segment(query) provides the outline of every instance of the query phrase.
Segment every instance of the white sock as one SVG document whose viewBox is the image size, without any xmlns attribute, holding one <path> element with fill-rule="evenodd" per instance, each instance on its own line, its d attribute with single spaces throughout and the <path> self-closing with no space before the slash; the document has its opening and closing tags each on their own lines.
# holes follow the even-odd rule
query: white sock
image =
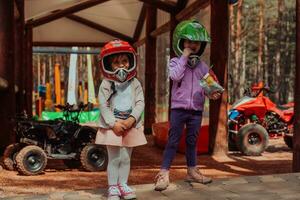
<svg viewBox="0 0 300 200">
<path fill-rule="evenodd" d="M 130 164 L 131 156 L 133 148 L 131 147 L 121 147 L 120 152 L 120 159 L 119 176 L 119 183 L 121 184 L 125 184 L 127 183 L 130 171 Z"/>
<path fill-rule="evenodd" d="M 107 169 L 108 183 L 110 185 L 117 185 L 118 183 L 119 173 L 118 173 L 120 165 L 120 160 L 121 162 L 120 155 L 120 151 L 121 147 L 117 146 L 107 146 L 108 158 L 108 165 Z"/>
</svg>

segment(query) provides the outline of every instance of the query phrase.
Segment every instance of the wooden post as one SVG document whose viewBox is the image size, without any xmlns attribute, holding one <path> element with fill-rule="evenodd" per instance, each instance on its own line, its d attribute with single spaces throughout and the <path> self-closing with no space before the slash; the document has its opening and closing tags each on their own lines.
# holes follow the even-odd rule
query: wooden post
<svg viewBox="0 0 300 200">
<path fill-rule="evenodd" d="M 25 50 L 24 55 L 26 57 L 25 60 L 25 70 L 24 74 L 25 78 L 25 82 L 24 86 L 25 92 L 25 103 L 26 111 L 29 116 L 32 116 L 32 101 L 33 81 L 33 75 L 32 56 L 32 42 L 33 38 L 32 31 L 32 26 L 26 26 L 25 30 L 25 34 L 24 49 Z"/>
<path fill-rule="evenodd" d="M 300 172 L 300 0 L 297 0 L 296 3 L 296 68 L 295 87 L 295 91 L 294 98 L 295 104 L 294 115 L 295 119 L 294 124 L 293 147 L 293 171 L 296 172 Z"/>
<path fill-rule="evenodd" d="M 215 66 L 214 71 L 218 78 L 222 86 L 227 89 L 227 76 L 228 54 L 229 30 L 229 23 L 228 8 L 227 1 L 211 0 L 211 35 L 212 39 L 211 48 L 211 57 L 210 55 L 211 64 Z M 225 91 L 220 99 L 216 101 L 210 101 L 209 136 L 209 151 L 211 154 L 218 155 L 226 154 L 228 150 L 227 137 L 227 90 Z"/>
<path fill-rule="evenodd" d="M 150 5 L 147 5 L 146 31 L 146 42 L 145 47 L 146 45 L 145 68 L 145 106 L 144 125 L 145 129 L 144 130 L 145 134 L 150 134 L 151 132 L 151 127 L 154 122 L 155 124 L 156 97 L 155 99 L 156 81 L 156 38 L 151 37 L 150 34 L 152 31 L 156 29 L 157 17 L 157 12 L 156 8 Z"/>
<path fill-rule="evenodd" d="M 4 90 L 0 92 L 0 125 L 1 129 L 0 134 L 0 152 L 12 141 L 13 131 L 13 124 L 11 118 L 15 116 L 15 91 L 14 84 L 15 86 L 14 75 L 14 1 L 0 1 L 0 63 L 0 77 L 6 80 L 8 87 Z"/>
<path fill-rule="evenodd" d="M 16 111 L 17 113 L 21 113 L 25 108 L 25 99 L 23 91 L 24 91 L 24 74 L 23 55 L 24 25 L 24 0 L 16 0 L 16 6 L 14 10 L 18 9 L 19 17 L 15 16 L 15 46 L 15 59 L 14 57 L 15 65 L 15 82 L 17 86 L 18 90 L 16 93 Z"/>
<path fill-rule="evenodd" d="M 172 44 L 173 44 L 173 33 L 175 29 L 177 24 L 178 24 L 178 21 L 176 20 L 176 16 L 175 14 L 171 14 L 170 17 L 170 48 L 169 46 L 170 50 L 170 59 L 171 59 L 176 56 L 175 52 L 174 52 Z M 171 105 L 171 97 L 172 85 L 173 83 L 171 79 L 169 81 L 169 102 L 168 117 L 170 121 Z"/>
</svg>

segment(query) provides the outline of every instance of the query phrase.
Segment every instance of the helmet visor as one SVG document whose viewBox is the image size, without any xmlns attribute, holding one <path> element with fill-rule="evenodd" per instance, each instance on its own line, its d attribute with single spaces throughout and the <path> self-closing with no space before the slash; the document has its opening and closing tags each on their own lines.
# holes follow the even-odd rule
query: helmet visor
<svg viewBox="0 0 300 200">
<path fill-rule="evenodd" d="M 109 54 L 104 57 L 103 56 L 102 63 L 103 69 L 106 73 L 110 74 L 114 74 L 117 69 L 118 68 L 122 68 L 126 69 L 127 72 L 130 72 L 134 70 L 136 66 L 136 62 L 134 54 L 131 52 L 119 52 L 121 53 L 117 53 Z M 113 66 L 118 66 L 117 68 Z"/>
</svg>

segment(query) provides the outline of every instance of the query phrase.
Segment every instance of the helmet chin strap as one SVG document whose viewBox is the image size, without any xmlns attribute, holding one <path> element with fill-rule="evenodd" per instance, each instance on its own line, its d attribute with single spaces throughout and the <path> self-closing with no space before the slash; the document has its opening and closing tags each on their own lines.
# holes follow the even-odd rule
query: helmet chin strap
<svg viewBox="0 0 300 200">
<path fill-rule="evenodd" d="M 196 55 L 190 55 L 189 58 L 188 62 L 188 66 L 191 68 L 195 68 L 200 61 L 200 56 Z"/>
<path fill-rule="evenodd" d="M 128 75 L 128 73 L 126 69 L 124 68 L 120 68 L 116 70 L 115 73 L 116 77 L 120 82 L 124 82 L 126 79 Z"/>
</svg>

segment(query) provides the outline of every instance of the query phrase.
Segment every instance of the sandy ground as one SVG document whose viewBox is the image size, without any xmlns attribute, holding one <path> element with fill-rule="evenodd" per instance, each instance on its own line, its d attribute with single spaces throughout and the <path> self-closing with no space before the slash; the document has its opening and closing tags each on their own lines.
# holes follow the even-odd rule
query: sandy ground
<svg viewBox="0 0 300 200">
<path fill-rule="evenodd" d="M 107 185 L 106 172 L 86 172 L 79 170 L 70 170 L 65 167 L 61 161 L 53 161 L 49 163 L 45 173 L 37 176 L 22 176 L 14 171 L 0 170 L 0 197 L 4 197 L 25 194 L 43 194 L 51 192 L 68 191 L 86 189 L 90 189 L 105 188 Z M 261 156 L 254 157 L 248 156 L 243 156 L 237 152 L 229 152 L 228 156 L 220 156 L 216 157 L 207 155 L 202 155 L 198 156 L 198 163 L 203 173 L 215 179 L 221 178 L 241 176 L 261 175 L 292 172 L 292 152 L 284 143 L 282 138 L 278 139 L 272 139 L 268 148 Z M 155 175 L 159 170 L 162 159 L 163 150 L 154 146 L 152 136 L 148 136 L 149 143 L 142 147 L 135 147 L 132 158 L 132 168 L 129 180 L 129 184 L 138 184 L 153 183 Z M 184 179 L 186 174 L 185 157 L 183 154 L 177 154 L 172 166 L 170 174 L 172 181 Z"/>
</svg>

